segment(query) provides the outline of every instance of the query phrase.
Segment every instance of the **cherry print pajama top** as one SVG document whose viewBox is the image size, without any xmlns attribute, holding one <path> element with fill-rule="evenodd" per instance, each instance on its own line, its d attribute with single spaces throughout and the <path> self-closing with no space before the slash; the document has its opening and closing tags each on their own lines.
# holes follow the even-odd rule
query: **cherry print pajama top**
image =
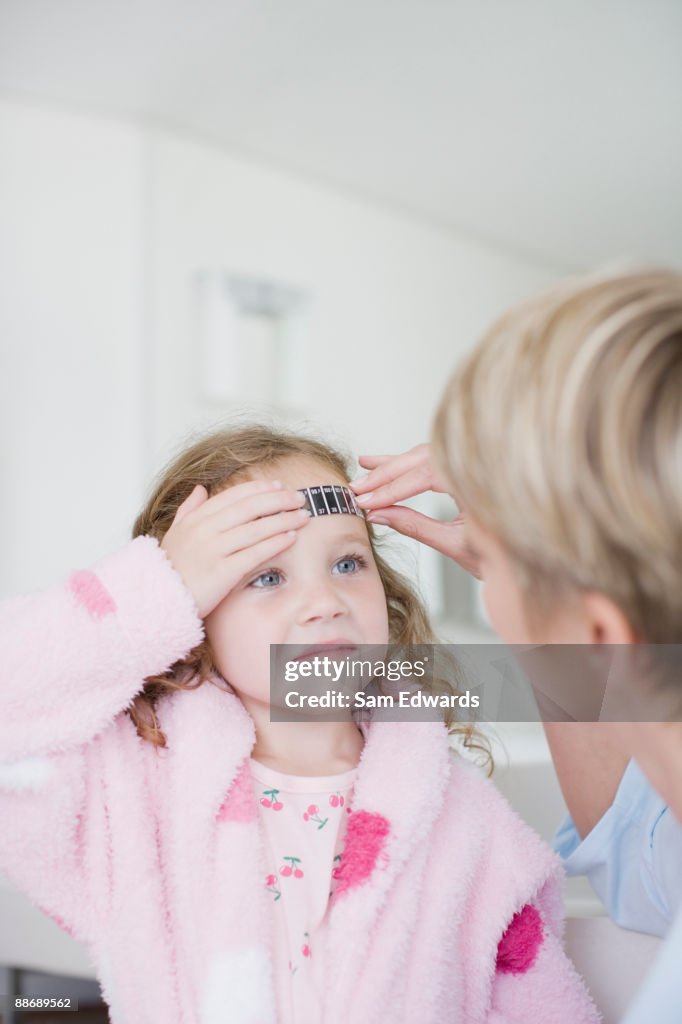
<svg viewBox="0 0 682 1024">
<path fill-rule="evenodd" d="M 280 773 L 251 758 L 250 769 L 265 834 L 265 853 L 268 871 L 263 881 L 272 901 L 275 983 L 282 1024 L 320 1024 L 325 967 L 322 961 L 322 951 L 316 940 L 318 930 L 325 917 L 335 882 L 335 871 L 340 862 L 356 769 L 338 775 L 323 777 L 304 777 Z"/>
</svg>

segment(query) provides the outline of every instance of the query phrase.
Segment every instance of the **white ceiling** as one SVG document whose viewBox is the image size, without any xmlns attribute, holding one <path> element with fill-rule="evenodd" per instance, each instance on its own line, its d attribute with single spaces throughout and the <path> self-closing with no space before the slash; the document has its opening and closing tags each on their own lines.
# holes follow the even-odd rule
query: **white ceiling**
<svg viewBox="0 0 682 1024">
<path fill-rule="evenodd" d="M 92 111 L 138 118 L 220 143 L 231 149 L 345 188 L 565 268 L 622 258 L 682 262 L 682 2 L 675 0 L 313 0 L 0 0 L 0 89 L 6 95 L 53 101 Z"/>
</svg>

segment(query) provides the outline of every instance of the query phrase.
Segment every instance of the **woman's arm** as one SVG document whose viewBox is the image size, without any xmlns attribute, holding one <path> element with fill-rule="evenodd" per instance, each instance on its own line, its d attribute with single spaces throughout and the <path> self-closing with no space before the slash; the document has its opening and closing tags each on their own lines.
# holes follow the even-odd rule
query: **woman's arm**
<svg viewBox="0 0 682 1024">
<path fill-rule="evenodd" d="M 563 795 L 578 832 L 582 839 L 592 830 L 611 805 L 629 760 L 628 756 L 608 742 L 609 722 L 583 722 L 557 723 L 545 722 L 544 726 L 552 758 Z"/>
</svg>

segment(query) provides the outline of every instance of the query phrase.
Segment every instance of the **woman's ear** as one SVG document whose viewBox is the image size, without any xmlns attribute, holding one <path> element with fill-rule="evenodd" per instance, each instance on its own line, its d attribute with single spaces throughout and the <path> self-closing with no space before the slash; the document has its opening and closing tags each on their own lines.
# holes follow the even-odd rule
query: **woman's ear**
<svg viewBox="0 0 682 1024">
<path fill-rule="evenodd" d="M 591 643 L 600 644 L 630 644 L 637 643 L 639 639 L 634 629 L 622 611 L 610 598 L 598 592 L 589 592 L 582 597 L 585 616 L 585 624 L 589 633 Z"/>
</svg>

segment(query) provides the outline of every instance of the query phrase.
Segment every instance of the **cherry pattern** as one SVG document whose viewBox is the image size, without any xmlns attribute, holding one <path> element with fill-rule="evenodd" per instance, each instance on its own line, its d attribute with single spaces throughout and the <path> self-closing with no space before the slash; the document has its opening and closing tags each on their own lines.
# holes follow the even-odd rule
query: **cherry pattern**
<svg viewBox="0 0 682 1024">
<path fill-rule="evenodd" d="M 321 830 L 328 822 L 328 817 L 323 819 L 319 817 L 319 807 L 315 804 L 310 804 L 307 809 L 307 811 L 303 813 L 303 818 L 306 822 L 310 820 L 317 823 L 317 831 Z"/>
<path fill-rule="evenodd" d="M 334 855 L 333 862 L 333 866 L 331 872 L 331 884 L 329 892 L 329 898 L 331 899 L 334 895 L 335 886 L 337 878 L 338 878 L 342 860 L 342 854 L 341 853 Z"/>
<path fill-rule="evenodd" d="M 281 811 L 285 805 L 278 799 L 279 793 L 278 789 L 263 790 L 263 795 L 260 800 L 260 804 L 265 808 L 270 808 L 274 811 Z"/>
<path fill-rule="evenodd" d="M 266 888 L 273 896 L 276 903 L 281 897 L 281 891 L 278 886 L 278 880 L 276 875 L 271 873 L 266 876 L 265 883 Z"/>
<path fill-rule="evenodd" d="M 299 963 L 295 965 L 290 959 L 288 962 L 288 968 L 291 976 L 295 975 L 305 960 L 310 960 L 312 957 L 312 949 L 310 941 L 310 935 L 308 931 L 303 932 L 303 941 L 300 947 L 300 953 L 304 959 Z"/>
<path fill-rule="evenodd" d="M 301 859 L 294 856 L 286 856 L 282 858 L 286 863 L 279 870 L 279 874 L 284 877 L 292 877 L 299 879 L 304 876 L 304 872 L 299 866 L 301 863 Z"/>
<path fill-rule="evenodd" d="M 349 796 L 338 790 L 332 793 L 321 794 L 322 801 L 328 811 L 326 816 L 321 806 L 315 803 L 296 807 L 296 800 L 292 799 L 284 802 L 280 799 L 280 790 L 274 787 L 260 790 L 259 804 L 266 810 L 284 811 L 282 818 L 295 814 L 299 821 L 315 824 L 314 832 L 321 832 L 330 821 L 334 823 L 327 832 L 339 825 L 341 816 L 345 819 L 351 812 Z M 274 902 L 279 902 L 284 906 L 293 900 L 296 907 L 304 886 L 290 887 L 283 879 L 304 879 L 303 856 L 286 855 L 281 857 L 275 870 L 263 877 L 266 890 Z M 306 973 L 306 965 L 311 963 L 313 952 L 310 932 L 300 927 L 291 937 L 291 959 L 287 962 L 291 978 L 299 972 Z M 343 876 L 342 867 L 343 855 L 341 851 L 334 856 L 331 871 L 329 899 L 333 897 L 336 889 Z M 303 926 L 309 922 L 301 920 L 299 925 Z M 297 912 L 293 910 L 294 920 Z M 323 848 L 324 840 L 320 839 Z"/>
</svg>

